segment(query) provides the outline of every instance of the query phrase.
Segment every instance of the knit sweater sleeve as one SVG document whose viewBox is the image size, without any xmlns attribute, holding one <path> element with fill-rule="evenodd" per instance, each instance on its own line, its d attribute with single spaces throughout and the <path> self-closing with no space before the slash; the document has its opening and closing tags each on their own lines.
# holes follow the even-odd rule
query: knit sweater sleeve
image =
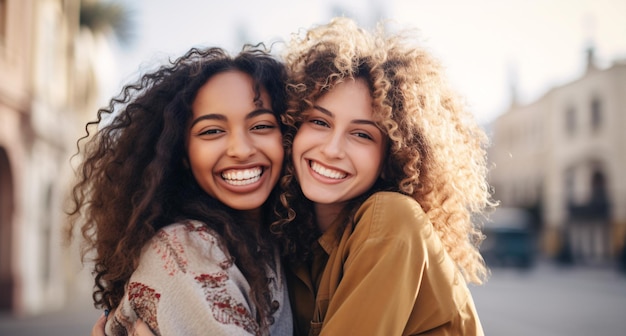
<svg viewBox="0 0 626 336">
<path fill-rule="evenodd" d="M 249 286 L 242 274 L 223 250 L 216 234 L 198 221 L 171 225 L 159 231 L 155 236 L 143 249 L 139 264 L 126 286 L 125 294 L 121 303 L 107 323 L 106 328 L 107 335 L 119 335 L 132 334 L 135 322 L 141 319 L 155 335 L 254 335 L 258 333 L 258 325 L 254 318 L 256 313 L 248 298 Z"/>
</svg>

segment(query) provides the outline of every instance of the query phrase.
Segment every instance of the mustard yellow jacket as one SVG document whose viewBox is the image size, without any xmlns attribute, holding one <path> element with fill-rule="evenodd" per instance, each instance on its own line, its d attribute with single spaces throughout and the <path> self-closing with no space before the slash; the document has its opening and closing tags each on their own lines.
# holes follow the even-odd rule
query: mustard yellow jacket
<svg viewBox="0 0 626 336">
<path fill-rule="evenodd" d="M 425 213 L 414 199 L 399 193 L 389 192 L 378 192 L 367 199 L 357 211 L 353 225 L 349 225 L 342 233 L 338 233 L 336 223 L 318 239 L 319 246 L 312 265 L 293 265 L 288 271 L 288 284 L 295 322 L 294 328 L 297 335 L 484 335 L 469 289 L 460 272 L 446 251 Z"/>
</svg>

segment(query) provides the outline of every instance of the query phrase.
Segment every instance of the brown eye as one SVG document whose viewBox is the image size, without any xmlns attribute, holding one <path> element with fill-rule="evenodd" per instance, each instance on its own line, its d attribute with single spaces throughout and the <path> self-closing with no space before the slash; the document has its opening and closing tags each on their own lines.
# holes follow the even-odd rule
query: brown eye
<svg viewBox="0 0 626 336">
<path fill-rule="evenodd" d="M 267 124 L 263 124 L 261 125 L 257 125 L 253 127 L 252 126 L 252 130 L 272 129 L 276 128 L 276 126 Z"/>
<path fill-rule="evenodd" d="M 198 133 L 198 135 L 214 135 L 219 134 L 224 132 L 223 130 L 217 129 L 206 129 L 208 130 L 204 130 Z"/>
<path fill-rule="evenodd" d="M 373 139 L 369 134 L 361 132 L 356 132 L 352 134 L 356 135 L 355 136 L 366 139 L 370 140 L 374 140 Z"/>
<path fill-rule="evenodd" d="M 308 122 L 310 122 L 316 125 L 325 127 L 329 127 L 329 126 L 325 121 L 317 119 L 313 119 Z"/>
</svg>

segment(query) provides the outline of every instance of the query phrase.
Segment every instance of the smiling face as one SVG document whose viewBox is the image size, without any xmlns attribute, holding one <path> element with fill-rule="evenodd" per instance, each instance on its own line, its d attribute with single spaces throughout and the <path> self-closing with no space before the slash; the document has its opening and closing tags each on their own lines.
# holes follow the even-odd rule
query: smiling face
<svg viewBox="0 0 626 336">
<path fill-rule="evenodd" d="M 293 141 L 293 161 L 298 180 L 305 196 L 314 203 L 326 205 L 342 205 L 347 201 L 359 196 L 372 187 L 380 174 L 385 151 L 385 136 L 373 121 L 372 99 L 367 85 L 362 79 L 350 80 L 339 84 L 316 101 L 313 108 L 305 112 L 305 118 Z"/>
<path fill-rule="evenodd" d="M 263 106 L 257 106 L 254 101 L 253 81 L 249 75 L 239 71 L 228 71 L 213 76 L 200 89 L 192 105 L 193 115 L 191 119 L 186 145 L 190 168 L 196 180 L 203 190 L 229 207 L 239 210 L 253 210 L 258 208 L 265 202 L 280 176 L 284 154 L 279 124 L 271 110 L 271 101 L 266 91 L 262 89 L 260 100 Z"/>
</svg>

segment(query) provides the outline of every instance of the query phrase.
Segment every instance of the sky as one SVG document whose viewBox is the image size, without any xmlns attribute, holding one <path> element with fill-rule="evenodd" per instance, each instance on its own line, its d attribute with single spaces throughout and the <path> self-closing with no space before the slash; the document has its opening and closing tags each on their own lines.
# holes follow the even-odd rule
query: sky
<svg viewBox="0 0 626 336">
<path fill-rule="evenodd" d="M 487 124 L 506 111 L 511 99 L 511 87 L 516 87 L 516 95 L 521 103 L 529 103 L 539 98 L 551 88 L 573 81 L 584 74 L 587 47 L 593 46 L 599 68 L 608 68 L 614 60 L 626 60 L 626 0 L 346 0 L 272 0 L 103 0 L 122 3 L 130 10 L 134 36 L 128 46 L 113 42 L 108 66 L 103 66 L 105 86 L 103 97 L 105 101 L 119 92 L 123 84 L 133 80 L 140 74 L 171 57 L 178 57 L 194 46 L 221 46 L 232 52 L 238 51 L 243 42 L 266 42 L 287 41 L 292 33 L 328 22 L 332 16 L 349 16 L 365 27 L 371 27 L 380 19 L 390 19 L 402 26 L 417 29 L 423 45 L 442 61 L 451 83 L 466 99 L 471 110 L 482 124 Z"/>
</svg>

